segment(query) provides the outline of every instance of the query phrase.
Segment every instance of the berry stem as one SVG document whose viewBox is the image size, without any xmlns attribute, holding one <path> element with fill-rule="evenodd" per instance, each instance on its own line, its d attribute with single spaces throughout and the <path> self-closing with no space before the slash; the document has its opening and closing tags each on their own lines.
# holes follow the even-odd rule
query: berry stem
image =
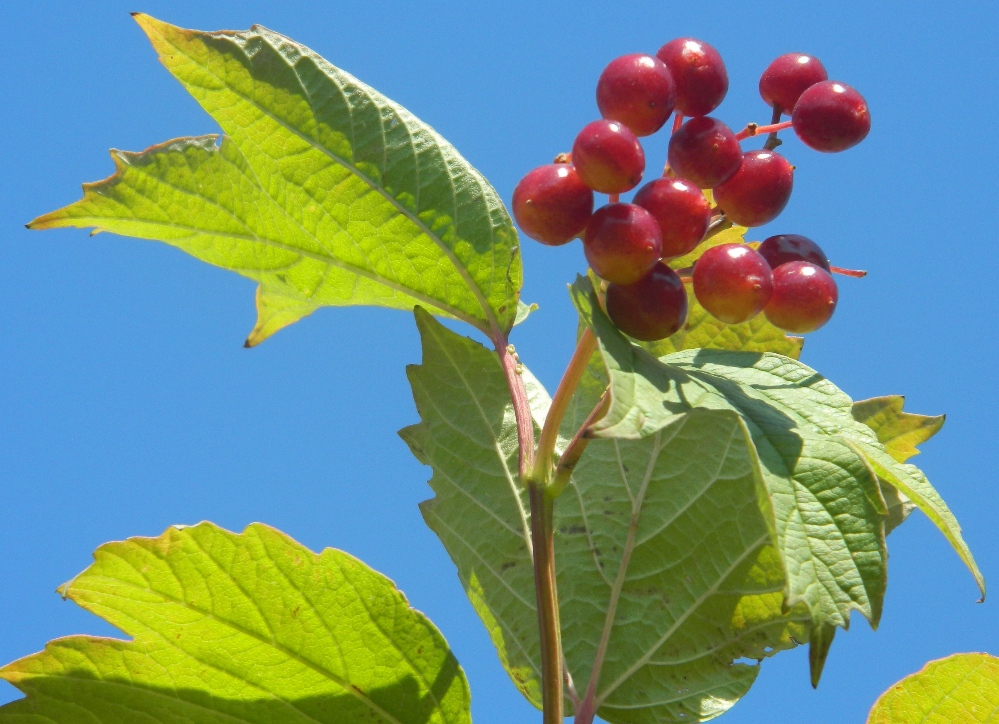
<svg viewBox="0 0 999 724">
<path fill-rule="evenodd" d="M 587 367 L 590 359 L 598 344 L 591 329 L 586 328 L 579 339 L 575 350 L 555 393 L 538 440 L 537 453 L 528 483 L 535 483 L 547 488 L 552 476 L 554 450 L 559 429 L 574 392 Z"/>
<path fill-rule="evenodd" d="M 591 438 L 589 434 L 589 428 L 604 415 L 609 404 L 609 391 L 605 391 L 596 405 L 581 425 L 568 444 L 556 467 L 551 486 L 552 496 L 559 496 L 570 480 L 572 474 Z"/>
<path fill-rule="evenodd" d="M 620 199 L 620 194 L 614 193 L 616 194 L 610 194 L 609 197 L 609 203 L 618 203 Z"/>
<path fill-rule="evenodd" d="M 737 134 L 736 137 L 739 141 L 758 135 L 769 134 L 774 135 L 781 130 L 784 130 L 791 127 L 792 121 L 785 121 L 763 126 L 752 123 L 748 124 L 745 129 Z"/>
<path fill-rule="evenodd" d="M 830 265 L 830 271 L 833 273 L 854 278 L 861 278 L 866 277 L 868 271 L 860 270 L 853 270 Z"/>
<path fill-rule="evenodd" d="M 672 130 L 672 133 L 676 133 L 682 125 L 684 116 L 680 113 L 676 112 L 674 119 Z"/>
<path fill-rule="evenodd" d="M 765 150 L 774 150 L 782 143 L 778 137 L 777 132 L 771 132 L 763 148 Z M 782 109 L 779 103 L 775 103 L 773 107 L 773 111 L 771 119 L 771 126 L 779 123 L 782 116 Z"/>
</svg>

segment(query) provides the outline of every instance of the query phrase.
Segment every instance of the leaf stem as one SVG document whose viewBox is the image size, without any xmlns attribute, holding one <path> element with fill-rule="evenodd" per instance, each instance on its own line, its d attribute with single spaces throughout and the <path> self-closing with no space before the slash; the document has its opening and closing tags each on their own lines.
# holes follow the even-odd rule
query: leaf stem
<svg viewBox="0 0 999 724">
<path fill-rule="evenodd" d="M 499 356 L 511 397 L 517 427 L 519 454 L 518 472 L 520 481 L 525 484 L 534 466 L 534 429 L 531 411 L 522 377 L 518 370 L 519 363 L 505 337 L 498 333 L 493 339 L 496 351 Z"/>
<path fill-rule="evenodd" d="M 556 497 L 561 494 L 567 485 L 575 468 L 591 439 L 589 435 L 589 428 L 605 414 L 610 401 L 609 391 L 605 391 L 596 405 L 574 435 L 559 460 L 550 486 L 552 497 Z"/>
<path fill-rule="evenodd" d="M 563 663 L 554 553 L 553 506 L 554 499 L 545 488 L 534 481 L 528 485 L 531 513 L 531 530 L 534 555 L 534 571 L 541 653 L 543 724 L 563 724 L 564 717 L 563 694 Z"/>
<path fill-rule="evenodd" d="M 538 440 L 537 452 L 530 478 L 545 488 L 551 479 L 554 452 L 558 434 L 563 418 L 578 384 L 584 373 L 597 344 L 596 337 L 587 326 L 578 340 L 576 348 L 555 393 Z"/>
</svg>

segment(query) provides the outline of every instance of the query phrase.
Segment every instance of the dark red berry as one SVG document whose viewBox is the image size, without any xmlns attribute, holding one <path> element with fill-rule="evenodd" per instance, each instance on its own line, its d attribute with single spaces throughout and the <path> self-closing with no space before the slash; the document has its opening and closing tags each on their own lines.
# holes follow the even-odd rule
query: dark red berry
<svg viewBox="0 0 999 724">
<path fill-rule="evenodd" d="M 661 258 L 670 259 L 687 254 L 697 246 L 703 238 L 710 222 L 711 208 L 703 193 L 694 185 L 681 179 L 659 178 L 645 184 L 636 194 L 632 202 L 650 212 L 657 221 L 662 237 Z"/>
<path fill-rule="evenodd" d="M 688 180 L 704 189 L 711 189 L 719 185 L 736 173 L 742 161 L 743 152 L 735 133 L 719 120 L 707 116 L 693 118 L 682 125 L 670 139 L 668 149 L 668 163 L 677 176 Z"/>
<path fill-rule="evenodd" d="M 613 203 L 596 210 L 587 226 L 584 238 L 584 250 L 587 261 L 596 274 L 609 282 L 620 284 L 631 284 L 645 275 L 661 257 L 661 234 L 654 217 L 642 207 L 626 203 Z"/>
<path fill-rule="evenodd" d="M 528 236 L 547 245 L 558 245 L 566 243 L 582 233 L 592 213 L 594 201 L 593 191 L 583 184 L 573 166 L 566 164 L 551 164 L 536 168 L 528 173 L 518 184 L 513 193 L 513 214 L 522 231 Z"/>
<path fill-rule="evenodd" d="M 772 151 L 758 150 L 745 153 L 739 170 L 727 181 L 714 189 L 714 198 L 717 204 L 734 224 L 749 227 L 762 225 L 776 218 L 785 207 L 790 197 L 793 183 L 793 169 L 784 157 Z"/>
<path fill-rule="evenodd" d="M 671 336 L 682 327 L 686 319 L 688 303 L 686 291 L 680 277 L 664 263 L 658 262 L 646 275 L 636 282 L 628 285 L 610 284 L 606 291 L 606 308 L 609 317 L 620 330 L 638 340 L 653 341 Z"/>
<path fill-rule="evenodd" d="M 784 114 L 789 115 L 804 90 L 817 83 L 827 80 L 828 76 L 822 63 L 815 57 L 799 53 L 789 53 L 778 57 L 767 68 L 762 75 L 759 84 L 759 90 L 762 98 L 771 107 L 778 105 Z"/>
<path fill-rule="evenodd" d="M 838 291 L 832 276 L 819 266 L 806 261 L 795 261 L 779 266 L 773 273 L 773 292 L 764 312 L 767 319 L 778 328 L 794 333 L 803 334 L 817 330 L 831 318 L 838 300 Z"/>
<path fill-rule="evenodd" d="M 635 134 L 619 121 L 599 120 L 586 125 L 575 139 L 572 150 L 572 162 L 584 184 L 593 190 L 607 194 L 623 193 L 637 186 L 641 179 L 645 166 L 644 152 Z"/>
<path fill-rule="evenodd" d="M 737 242 L 713 247 L 705 251 L 695 263 L 693 273 L 693 289 L 698 302 L 714 317 L 728 324 L 737 324 L 747 321 L 757 315 L 767 303 L 773 290 L 772 272 L 765 259 L 749 246 Z"/>
<path fill-rule="evenodd" d="M 596 94 L 598 107 L 603 117 L 623 123 L 637 136 L 651 136 L 664 125 L 672 113 L 675 103 L 675 85 L 669 70 L 658 58 L 645 54 L 630 54 L 615 59 L 605 68 L 598 81 Z"/>
<path fill-rule="evenodd" d="M 793 128 L 800 139 L 809 147 L 822 152 L 840 152 L 858 144 L 868 135 L 871 125 L 870 113 L 866 101 L 855 89 L 836 81 L 826 81 L 813 85 L 803 92 L 794 107 L 792 114 Z"/>
<path fill-rule="evenodd" d="M 762 257 L 767 261 L 772 270 L 784 264 L 795 261 L 806 261 L 817 265 L 830 272 L 830 264 L 825 254 L 815 242 L 804 236 L 796 234 L 783 234 L 769 237 L 761 243 L 757 250 Z"/>
<path fill-rule="evenodd" d="M 678 38 L 662 46 L 657 53 L 657 57 L 668 67 L 676 85 L 676 109 L 685 116 L 703 116 L 714 110 L 722 101 L 727 93 L 728 85 L 727 71 L 719 53 L 711 46 L 701 41 L 691 38 Z"/>
</svg>

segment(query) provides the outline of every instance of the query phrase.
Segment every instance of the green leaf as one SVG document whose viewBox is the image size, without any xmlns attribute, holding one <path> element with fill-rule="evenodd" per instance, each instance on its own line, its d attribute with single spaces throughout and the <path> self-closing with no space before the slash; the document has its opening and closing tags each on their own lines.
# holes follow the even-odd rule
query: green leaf
<svg viewBox="0 0 999 724">
<path fill-rule="evenodd" d="M 584 322 L 592 325 L 600 343 L 600 353 L 612 394 L 608 414 L 592 428 L 596 436 L 640 439 L 663 427 L 685 410 L 700 407 L 736 410 L 743 418 L 756 444 L 777 520 L 780 546 L 788 572 L 787 606 L 805 603 L 812 614 L 813 630 L 822 640 L 813 642 L 813 681 L 817 678 L 832 636 L 828 626 L 848 627 L 850 609 L 860 610 L 874 626 L 879 620 L 884 596 L 886 559 L 884 517 L 887 512 L 880 485 L 886 481 L 924 511 L 946 536 L 974 576 L 984 596 L 984 582 L 957 524 L 945 503 L 916 468 L 898 463 L 887 453 L 872 429 L 854 419 L 851 399 L 809 367 L 784 356 L 695 349 L 655 360 L 645 351 L 628 343 L 600 310 L 588 280 L 578 280 L 572 295 Z"/>
<path fill-rule="evenodd" d="M 407 369 L 421 423 L 399 431 L 419 461 L 434 467 L 430 485 L 436 496 L 420 505 L 426 524 L 438 535 L 456 565 L 462 585 L 486 627 L 503 664 L 517 688 L 534 704 L 540 706 L 540 654 L 534 593 L 528 497 L 518 478 L 518 443 L 516 423 L 508 389 L 498 356 L 473 340 L 453 333 L 418 307 L 415 314 L 423 345 L 423 362 Z M 543 416 L 549 402 L 546 394 L 525 369 L 524 374 L 533 408 Z"/>
<path fill-rule="evenodd" d="M 733 412 L 699 410 L 678 416 L 673 427 L 640 441 L 595 440 L 578 466 L 569 489 L 555 505 L 555 540 L 564 646 L 569 671 L 582 688 L 590 680 L 598 647 L 604 652 L 599 698 L 601 716 L 611 722 L 707 719 L 724 711 L 748 689 L 759 670 L 755 664 L 732 663 L 744 657 L 759 659 L 807 638 L 808 611 L 782 611 L 784 574 L 761 499 L 763 489 L 745 427 Z M 512 680 L 531 702 L 540 705 L 538 640 L 527 495 L 516 479 L 517 457 L 515 419 L 497 356 L 477 343 L 452 332 L 423 312 L 416 312 L 423 343 L 423 362 L 408 370 L 421 422 L 400 432 L 419 460 L 432 466 L 434 498 L 420 506 L 428 525 L 438 534 L 455 563 L 466 592 L 484 623 Z M 550 400 L 526 369 L 522 373 L 539 422 Z M 584 382 L 589 399 L 574 399 L 568 415 L 582 421 L 603 389 Z M 626 546 L 631 551 L 618 579 L 616 573 Z"/>
<path fill-rule="evenodd" d="M 902 464 L 919 452 L 917 446 L 933 437 L 944 426 L 945 415 L 927 416 L 903 412 L 904 396 L 885 396 L 854 402 L 852 410 L 853 418 L 867 425 L 874 430 L 879 441 L 894 459 Z"/>
<path fill-rule="evenodd" d="M 205 261 L 258 281 L 258 322 L 246 343 L 251 346 L 320 307 L 362 304 L 410 310 L 417 302 L 440 314 L 468 322 L 493 337 L 508 332 L 516 319 L 522 274 L 516 231 L 496 191 L 450 144 L 412 114 L 299 44 L 259 26 L 244 32 L 183 30 L 138 13 L 136 17 L 165 65 L 224 130 L 226 136 L 179 139 L 138 153 L 112 152 L 117 172 L 106 180 L 84 186 L 84 199 L 32 221 L 30 228 L 85 227 L 169 243 Z"/>
<path fill-rule="evenodd" d="M 227 722 L 373 722 L 425 724 L 471 722 L 466 678 L 437 629 L 409 604 L 389 580 L 343 552 L 328 549 L 317 555 L 272 528 L 255 523 L 238 535 L 204 522 L 193 527 L 171 528 L 157 538 L 136 538 L 100 546 L 92 566 L 59 589 L 62 594 L 132 636 L 132 641 L 82 636 L 54 640 L 43 651 L 0 668 L 0 675 L 28 696 L 0 708 L 0 722 L 153 722 L 181 724 Z"/>
<path fill-rule="evenodd" d="M 983 653 L 967 653 L 955 655 L 929 663 L 920 671 L 901 680 L 879 698 L 869 715 L 868 724 L 985 724 L 999 719 L 999 659 Z"/>
</svg>

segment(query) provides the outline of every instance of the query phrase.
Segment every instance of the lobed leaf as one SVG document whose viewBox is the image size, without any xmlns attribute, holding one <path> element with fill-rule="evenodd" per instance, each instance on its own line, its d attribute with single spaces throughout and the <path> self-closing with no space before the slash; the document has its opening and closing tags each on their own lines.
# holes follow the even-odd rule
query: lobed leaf
<svg viewBox="0 0 999 724">
<path fill-rule="evenodd" d="M 677 417 L 674 426 L 641 441 L 595 440 L 575 471 L 571 486 L 555 505 L 555 541 L 564 647 L 568 671 L 582 688 L 592 679 L 601 716 L 610 722 L 706 720 L 726 710 L 749 688 L 759 668 L 753 663 L 732 663 L 742 658 L 760 659 L 807 637 L 807 611 L 782 611 L 783 570 L 778 552 L 771 544 L 773 522 L 762 513 L 763 489 L 745 427 L 733 412 L 698 410 Z M 517 459 L 515 419 L 497 356 L 473 341 L 449 331 L 424 312 L 416 312 L 423 343 L 423 362 L 408 370 L 421 422 L 400 432 L 419 460 L 432 466 L 435 497 L 420 506 L 428 525 L 438 534 L 455 563 L 464 588 L 485 625 L 512 680 L 531 702 L 540 706 L 539 656 L 527 495 L 516 479 Z M 578 425 L 603 390 L 592 378 L 584 383 L 589 399 L 573 399 L 569 415 Z M 550 401 L 526 369 L 525 380 L 539 423 Z M 592 669 L 599 649 L 602 663 L 599 689 Z M 570 704 L 584 692 L 569 688 Z"/>
<path fill-rule="evenodd" d="M 256 523 L 237 535 L 206 522 L 192 527 L 172 528 L 156 538 L 136 538 L 100 546 L 93 565 L 60 589 L 61 594 L 135 637 L 131 641 L 78 635 L 49 642 L 44 651 L 2 667 L 0 675 L 28 696 L 0 708 L 0 722 L 151 722 L 185 724 L 227 722 L 383 722 L 393 724 L 438 724 L 471 722 L 466 678 L 439 632 L 422 614 L 414 610 L 389 580 L 346 553 L 328 549 L 317 555 L 272 528 Z"/>
<path fill-rule="evenodd" d="M 969 653 L 955 655 L 928 663 L 922 670 L 903 679 L 883 694 L 874 705 L 867 720 L 868 724 L 984 724 L 999 719 L 999 659 L 982 653 Z"/>
<path fill-rule="evenodd" d="M 222 128 L 226 135 L 179 139 L 136 153 L 112 152 L 117 172 L 104 181 L 84 186 L 84 199 L 32 221 L 29 228 L 84 227 L 166 242 L 202 260 L 258 281 L 258 320 L 246 343 L 251 346 L 320 307 L 361 304 L 408 309 L 419 303 L 439 314 L 463 320 L 494 336 L 508 332 L 517 317 L 522 272 L 516 233 L 505 207 L 493 188 L 450 144 L 412 114 L 301 45 L 259 26 L 245 32 L 184 30 L 138 13 L 136 17 L 165 65 Z"/>
<path fill-rule="evenodd" d="M 919 452 L 917 446 L 931 438 L 942 428 L 945 421 L 945 415 L 927 416 L 903 412 L 904 396 L 885 396 L 854 402 L 852 408 L 852 415 L 856 420 L 865 424 L 875 431 L 879 442 L 894 459 L 902 464 Z"/>
</svg>

